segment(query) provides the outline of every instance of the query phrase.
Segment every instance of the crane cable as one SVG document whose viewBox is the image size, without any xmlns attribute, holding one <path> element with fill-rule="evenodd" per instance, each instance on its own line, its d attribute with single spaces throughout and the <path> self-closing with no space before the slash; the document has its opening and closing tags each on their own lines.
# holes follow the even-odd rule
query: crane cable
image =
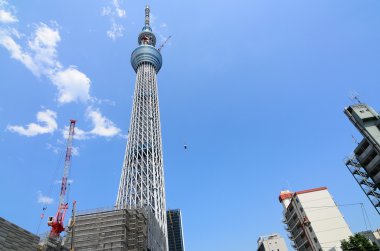
<svg viewBox="0 0 380 251">
<path fill-rule="evenodd" d="M 61 163 L 64 158 L 63 152 L 64 153 L 63 149 L 58 149 L 58 155 L 56 166 L 54 170 L 50 180 L 50 184 L 47 195 L 48 198 L 51 198 L 52 191 L 55 184 L 56 178 L 58 174 L 58 172 L 61 166 Z M 43 219 L 45 215 L 45 211 L 47 210 L 48 203 L 44 202 L 43 204 L 42 211 L 40 216 L 40 220 L 37 228 L 36 235 L 38 235 L 39 234 L 39 230 Z"/>
</svg>

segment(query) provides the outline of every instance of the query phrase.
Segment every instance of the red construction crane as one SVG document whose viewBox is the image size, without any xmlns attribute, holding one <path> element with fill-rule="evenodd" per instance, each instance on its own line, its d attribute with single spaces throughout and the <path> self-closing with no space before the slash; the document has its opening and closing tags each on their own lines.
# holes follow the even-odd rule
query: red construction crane
<svg viewBox="0 0 380 251">
<path fill-rule="evenodd" d="M 61 232 L 65 231 L 64 223 L 65 215 L 68 208 L 68 203 L 66 200 L 66 194 L 67 186 L 69 171 L 71 163 L 72 143 L 74 134 L 74 130 L 76 122 L 76 120 L 70 120 L 70 124 L 68 137 L 67 142 L 67 146 L 64 165 L 64 171 L 62 179 L 61 186 L 58 209 L 55 217 L 49 217 L 48 222 L 48 226 L 51 226 L 50 237 L 55 238 L 59 237 Z"/>
</svg>

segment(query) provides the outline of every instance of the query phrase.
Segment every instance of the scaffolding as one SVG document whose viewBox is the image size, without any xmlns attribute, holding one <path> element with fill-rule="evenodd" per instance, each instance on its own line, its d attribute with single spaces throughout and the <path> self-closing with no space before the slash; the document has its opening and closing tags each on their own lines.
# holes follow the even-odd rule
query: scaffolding
<svg viewBox="0 0 380 251">
<path fill-rule="evenodd" d="M 118 251 L 135 251 L 139 250 L 162 251 L 166 251 L 166 246 L 162 246 L 166 243 L 164 234 L 161 229 L 153 214 L 149 211 L 141 209 L 103 209 L 99 210 L 95 210 L 82 212 L 78 212 L 75 221 L 75 225 L 69 232 L 65 241 L 65 246 L 71 245 L 71 231 L 75 230 L 75 235 L 73 241 L 75 251 L 89 250 L 94 251 L 105 251 L 109 250 Z"/>
</svg>

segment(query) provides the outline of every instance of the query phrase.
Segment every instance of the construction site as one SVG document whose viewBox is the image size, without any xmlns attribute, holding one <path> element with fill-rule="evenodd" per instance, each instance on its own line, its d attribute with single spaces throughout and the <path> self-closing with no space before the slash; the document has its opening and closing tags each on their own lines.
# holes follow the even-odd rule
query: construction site
<svg viewBox="0 0 380 251">
<path fill-rule="evenodd" d="M 58 208 L 55 215 L 48 218 L 47 224 L 51 230 L 40 237 L 17 228 L 6 227 L 7 224 L 0 221 L 0 238 L 5 238 L 10 244 L 3 246 L 0 241 L 0 250 L 38 250 L 43 251 L 102 250 L 125 251 L 123 250 L 168 251 L 168 242 L 166 205 L 164 185 L 161 134 L 156 76 L 162 65 L 162 57 L 160 52 L 166 41 L 156 49 L 156 38 L 150 26 L 150 7 L 145 6 L 145 24 L 138 38 L 139 45 L 133 52 L 131 56 L 131 64 L 137 75 L 131 120 L 124 162 L 121 173 L 119 189 L 115 205 L 109 208 L 83 211 L 76 212 L 76 202 L 69 201 L 68 193 L 71 164 L 73 153 L 73 142 L 76 131 L 76 120 L 71 119 L 69 124 L 67 138 L 62 179 L 60 183 L 61 187 L 59 197 Z M 66 214 L 71 210 L 71 217 L 67 224 Z M 41 215 L 41 223 L 44 218 L 45 206 Z M 179 251 L 184 249 L 182 245 L 174 250 Z M 170 228 L 173 229 L 173 221 Z"/>
</svg>

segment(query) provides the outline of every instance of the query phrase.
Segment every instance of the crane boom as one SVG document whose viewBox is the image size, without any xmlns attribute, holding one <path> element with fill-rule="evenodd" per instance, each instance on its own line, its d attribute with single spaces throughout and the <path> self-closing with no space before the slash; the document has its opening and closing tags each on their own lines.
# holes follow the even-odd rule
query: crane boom
<svg viewBox="0 0 380 251">
<path fill-rule="evenodd" d="M 50 237 L 59 237 L 60 233 L 64 231 L 64 220 L 66 212 L 68 208 L 68 203 L 66 200 L 66 194 L 68 178 L 70 168 L 71 164 L 72 144 L 73 139 L 74 135 L 74 130 L 76 122 L 75 120 L 70 120 L 69 134 L 68 135 L 66 151 L 64 166 L 64 171 L 62 179 L 59 200 L 59 204 L 57 212 L 54 218 L 49 216 L 48 225 L 51 226 Z"/>
<path fill-rule="evenodd" d="M 165 41 L 159 46 L 158 51 L 162 51 L 161 50 L 171 38 L 173 36 L 169 35 L 171 36 L 167 37 Z"/>
</svg>

